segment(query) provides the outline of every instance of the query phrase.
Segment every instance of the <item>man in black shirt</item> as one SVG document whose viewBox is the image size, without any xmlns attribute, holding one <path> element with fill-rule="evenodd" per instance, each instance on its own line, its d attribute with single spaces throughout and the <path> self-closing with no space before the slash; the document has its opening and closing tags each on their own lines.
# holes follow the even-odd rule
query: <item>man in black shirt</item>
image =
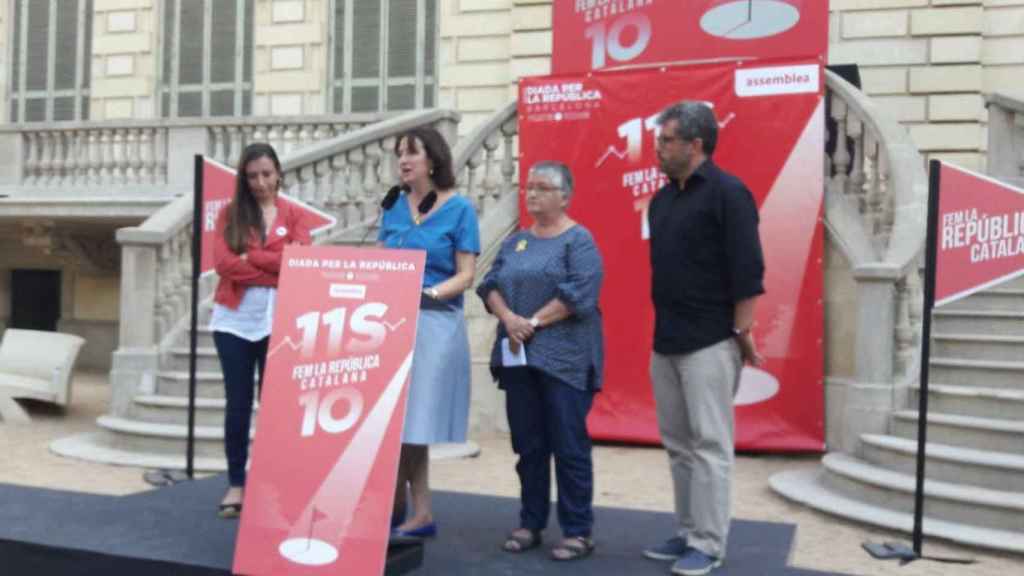
<svg viewBox="0 0 1024 576">
<path fill-rule="evenodd" d="M 734 424 L 733 401 L 743 363 L 761 364 L 751 332 L 755 302 L 763 290 L 764 263 L 758 232 L 758 213 L 752 194 L 740 180 L 720 169 L 712 161 L 719 127 L 712 111 L 705 103 L 684 101 L 666 108 L 658 117 L 657 151 L 661 168 L 671 181 L 656 193 L 648 209 L 655 329 L 651 371 L 661 437 L 668 453 L 673 478 L 678 535 L 643 552 L 652 559 L 673 560 L 672 573 L 690 576 L 709 574 L 721 565 L 724 556 L 731 512 Z"/>
</svg>

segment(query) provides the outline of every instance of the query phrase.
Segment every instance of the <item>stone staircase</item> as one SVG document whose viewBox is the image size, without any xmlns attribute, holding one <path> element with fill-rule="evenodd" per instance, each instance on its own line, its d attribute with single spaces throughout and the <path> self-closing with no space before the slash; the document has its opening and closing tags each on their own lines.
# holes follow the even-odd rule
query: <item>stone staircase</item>
<svg viewBox="0 0 1024 576">
<path fill-rule="evenodd" d="M 150 366 L 120 394 L 116 370 L 112 374 L 113 399 L 110 412 L 97 419 L 98 430 L 57 440 L 51 444 L 51 450 L 62 455 L 113 464 L 152 468 L 183 469 L 187 431 L 190 333 L 187 321 L 187 282 L 175 281 L 176 290 L 166 289 L 153 307 L 162 312 L 172 300 L 176 306 L 155 329 L 154 359 L 138 354 Z M 482 240 L 485 251 L 477 277 L 486 270 L 491 252 L 517 220 L 517 178 L 511 156 L 511 143 L 515 133 L 514 105 L 497 112 L 494 119 L 460 142 L 453 152 L 462 193 L 474 199 L 480 209 Z M 201 282 L 197 345 L 197 392 L 195 438 L 195 469 L 202 471 L 220 471 L 226 468 L 223 451 L 224 387 L 221 370 L 208 323 L 211 318 L 213 277 Z M 466 294 L 466 311 L 472 342 L 489 343 L 488 332 L 493 332 L 494 323 L 472 295 Z M 394 133 L 406 130 L 407 124 L 383 129 L 375 140 L 355 134 L 348 140 L 354 140 L 360 152 L 367 146 L 381 158 L 391 149 Z M 474 394 L 495 395 L 484 364 L 479 360 L 490 355 L 474 346 Z M 368 237 L 365 220 L 348 233 L 328 233 L 326 241 L 332 244 L 360 245 Z M 471 425 L 494 418 L 494 399 L 474 405 Z M 434 458 L 472 453 L 477 447 L 452 445 L 431 452 Z M 287 184 L 292 174 L 305 175 L 300 156 L 297 167 L 294 157 L 282 159 Z M 386 173 L 386 162 L 381 161 L 380 182 L 394 181 L 395 175 Z M 302 198 L 311 204 L 332 194 L 314 191 L 312 198 Z M 438 113 L 424 113 L 424 123 L 437 122 Z M 378 190 L 370 186 L 367 193 L 375 207 Z M 314 156 L 307 161 L 320 168 L 324 159 Z M 337 178 L 338 184 L 353 183 L 351 178 Z M 153 219 L 178 222 L 173 218 L 159 215 Z"/>
<path fill-rule="evenodd" d="M 936 310 L 933 316 L 933 342 L 930 372 L 924 520 L 924 534 L 977 546 L 1024 553 L 1024 276 Z M 888 434 L 863 434 L 855 454 L 833 453 L 824 456 L 820 470 L 780 473 L 771 479 L 771 486 L 784 496 L 821 510 L 879 526 L 909 531 L 912 525 L 915 482 L 919 387 L 916 383 L 909 391 L 906 407 L 891 414 Z"/>
</svg>

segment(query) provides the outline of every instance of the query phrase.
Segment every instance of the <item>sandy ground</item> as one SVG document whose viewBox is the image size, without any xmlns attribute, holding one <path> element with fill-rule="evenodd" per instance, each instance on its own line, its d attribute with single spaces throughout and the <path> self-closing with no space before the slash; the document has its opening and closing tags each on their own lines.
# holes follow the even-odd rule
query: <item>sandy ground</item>
<svg viewBox="0 0 1024 576">
<path fill-rule="evenodd" d="M 925 540 L 925 554 L 971 557 L 980 561 L 968 567 L 921 560 L 906 566 L 871 559 L 859 546 L 864 541 L 910 541 L 908 536 L 850 522 L 788 502 L 771 491 L 767 479 L 777 471 L 816 467 L 818 458 L 806 456 L 740 456 L 737 461 L 734 515 L 740 518 L 791 523 L 797 526 L 796 544 L 791 552 L 790 566 L 860 575 L 938 576 L 1013 575 L 1024 574 L 1024 557 L 966 548 L 932 540 Z M 0 482 L 110 494 L 126 494 L 150 488 L 142 479 L 142 469 L 108 466 L 59 457 L 48 451 L 48 444 L 55 439 L 95 429 L 95 418 L 105 412 L 108 392 L 104 374 L 80 373 L 75 378 L 73 404 L 64 412 L 39 403 L 29 406 L 34 422 L 23 426 L 0 424 Z M 662 511 L 671 510 L 671 487 L 665 455 L 661 449 L 624 446 L 596 446 L 594 452 L 596 487 L 595 498 L 598 505 Z M 515 497 L 519 488 L 514 472 L 514 459 L 507 436 L 497 435 L 473 439 L 482 447 L 479 458 L 434 462 L 430 471 L 434 488 Z M 595 526 L 595 536 L 600 545 L 600 526 Z"/>
</svg>

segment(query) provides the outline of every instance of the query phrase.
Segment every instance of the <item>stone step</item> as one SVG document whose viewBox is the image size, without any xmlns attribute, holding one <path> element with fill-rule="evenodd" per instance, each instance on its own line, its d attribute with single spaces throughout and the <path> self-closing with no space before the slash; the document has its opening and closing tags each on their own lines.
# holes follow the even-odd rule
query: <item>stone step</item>
<svg viewBox="0 0 1024 576">
<path fill-rule="evenodd" d="M 929 410 L 927 432 L 927 441 L 934 443 L 972 449 L 1002 452 L 1018 455 L 1024 455 L 1024 422 L 1010 420 L 973 417 L 939 413 Z M 918 411 L 894 411 L 891 422 L 891 435 L 916 440 L 918 423 Z"/>
<path fill-rule="evenodd" d="M 182 424 L 158 423 L 104 415 L 97 418 L 97 424 L 102 428 L 113 433 L 111 447 L 124 450 L 167 455 L 184 454 L 186 450 L 187 426 Z M 195 456 L 215 458 L 223 456 L 223 426 L 197 425 L 194 430 L 195 436 Z"/>
<path fill-rule="evenodd" d="M 913 527 L 913 514 L 852 497 L 835 489 L 825 482 L 826 472 L 820 468 L 813 470 L 801 470 L 781 472 L 770 477 L 769 484 L 775 492 L 790 500 L 823 512 L 858 522 L 904 532 L 909 534 Z M 1018 553 L 1024 553 L 1024 533 L 1018 531 L 996 530 L 967 525 L 956 521 L 951 522 L 935 518 L 926 511 L 922 525 L 923 534 L 932 538 L 938 538 L 972 546 Z"/>
<path fill-rule="evenodd" d="M 197 348 L 208 348 L 212 349 L 215 347 L 213 339 L 213 331 L 205 324 L 201 324 L 198 329 Z M 187 349 L 190 344 L 190 330 L 184 329 L 175 340 L 175 347 Z"/>
<path fill-rule="evenodd" d="M 176 371 L 185 371 L 189 370 L 190 352 L 188 345 L 173 347 L 169 349 L 167 354 L 163 358 L 161 364 L 161 368 L 165 370 Z M 210 372 L 217 372 L 221 371 L 221 367 L 215 347 L 212 346 L 208 347 L 197 347 L 197 371 Z"/>
<path fill-rule="evenodd" d="M 997 311 L 1018 312 L 1024 308 L 1024 289 L 1005 288 L 999 287 L 978 292 L 968 297 L 949 303 L 945 308 L 952 310 L 963 310 L 985 312 Z"/>
<path fill-rule="evenodd" d="M 158 372 L 156 394 L 163 396 L 187 397 L 189 388 L 189 375 L 187 371 L 177 371 L 170 370 Z M 218 370 L 207 372 L 196 372 L 197 397 L 210 398 L 224 398 L 224 387 L 222 373 Z"/>
<path fill-rule="evenodd" d="M 939 308 L 933 312 L 933 332 L 938 333 L 945 333 L 986 335 L 1013 336 L 1024 337 L 1024 311 L 985 312 L 956 310 L 949 310 L 945 308 Z"/>
<path fill-rule="evenodd" d="M 1024 456 L 943 445 L 929 442 L 926 447 L 926 477 L 931 479 L 1005 491 L 1019 491 L 1024 489 Z M 917 444 L 916 440 L 891 436 L 865 434 L 860 437 L 859 455 L 868 463 L 909 475 L 916 475 L 916 464 Z"/>
<path fill-rule="evenodd" d="M 183 443 L 180 452 L 170 454 L 163 452 L 121 448 L 121 434 L 103 429 L 98 431 L 83 433 L 53 441 L 50 445 L 50 450 L 59 455 L 94 462 L 123 466 L 157 469 L 186 469 L 186 457 Z M 194 470 L 202 472 L 221 472 L 226 470 L 226 461 L 222 454 L 215 456 L 195 456 L 193 462 Z"/>
<path fill-rule="evenodd" d="M 1016 532 L 1024 538 L 1024 492 L 1001 491 L 929 479 L 925 480 L 925 515 L 940 520 L 991 529 Z M 912 513 L 914 508 L 915 476 L 879 467 L 842 453 L 829 453 L 822 460 L 822 467 L 826 474 L 823 480 L 828 487 L 850 498 L 876 506 L 906 513 Z"/>
<path fill-rule="evenodd" d="M 135 397 L 129 414 L 133 419 L 147 422 L 186 425 L 188 416 L 188 398 L 184 396 L 140 395 Z M 223 398 L 196 397 L 196 424 L 206 426 L 223 426 L 225 402 Z"/>
<path fill-rule="evenodd" d="M 1024 361 L 1007 361 L 969 360 L 935 356 L 930 359 L 929 380 L 959 386 L 974 386 L 990 388 L 1002 388 L 1024 390 Z"/>
<path fill-rule="evenodd" d="M 933 333 L 933 344 L 931 354 L 935 357 L 970 360 L 981 360 L 1003 362 L 1021 361 L 1024 357 L 1024 336 L 999 336 L 968 334 Z"/>
<path fill-rule="evenodd" d="M 1024 419 L 1024 390 L 947 385 L 943 384 L 929 384 L 929 412 L 998 419 L 1017 420 Z M 919 385 L 915 383 L 911 386 L 910 405 L 916 408 L 919 404 L 920 390 Z"/>
</svg>

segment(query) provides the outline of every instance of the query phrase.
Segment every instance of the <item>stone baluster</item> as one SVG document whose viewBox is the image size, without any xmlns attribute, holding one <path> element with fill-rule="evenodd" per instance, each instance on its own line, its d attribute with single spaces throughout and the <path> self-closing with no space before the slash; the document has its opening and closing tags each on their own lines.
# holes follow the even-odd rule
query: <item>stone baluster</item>
<svg viewBox="0 0 1024 576">
<path fill-rule="evenodd" d="M 497 150 L 500 143 L 499 133 L 496 132 L 489 135 L 485 138 L 483 143 L 484 155 L 484 173 L 482 181 L 481 199 L 486 198 L 488 203 L 496 201 L 500 194 L 501 181 L 500 170 L 500 165 L 497 160 Z"/>
<path fill-rule="evenodd" d="M 313 167 L 314 189 L 315 190 L 314 201 L 317 206 L 330 209 L 331 189 L 331 184 L 330 180 L 331 170 L 330 159 L 325 158 L 316 162 Z"/>
<path fill-rule="evenodd" d="M 168 183 L 168 160 L 169 148 L 168 144 L 169 136 L 169 129 L 165 128 L 160 128 L 155 132 L 154 145 L 154 152 L 155 164 L 154 177 L 156 182 L 161 183 Z"/>
<path fill-rule="evenodd" d="M 142 128 L 137 131 L 138 163 L 138 183 L 143 184 L 154 183 L 153 176 L 153 141 L 154 129 L 148 128 Z"/>
<path fill-rule="evenodd" d="M 486 206 L 485 199 L 486 194 L 481 183 L 477 181 L 477 174 L 478 168 L 484 163 L 484 150 L 481 148 L 473 153 L 470 157 L 467 162 L 465 185 L 465 194 L 473 203 L 478 213 L 482 212 Z"/>
<path fill-rule="evenodd" d="M 850 163 L 850 158 L 847 146 L 846 120 L 847 114 L 847 105 L 838 95 L 834 95 L 831 102 L 831 115 L 836 124 L 836 145 L 832 156 L 833 174 L 831 178 L 833 189 L 843 193 L 847 192 L 847 182 Z"/>
<path fill-rule="evenodd" d="M 289 154 L 296 148 L 297 134 L 293 126 L 289 125 L 283 125 L 281 129 L 282 137 L 282 143 L 280 148 L 278 148 L 278 154 L 283 156 Z"/>
<path fill-rule="evenodd" d="M 52 184 L 53 153 L 54 148 L 53 139 L 53 133 L 46 131 L 40 133 L 40 149 L 39 174 L 38 184 L 45 186 Z"/>
<path fill-rule="evenodd" d="M 894 197 L 890 189 L 890 162 L 889 157 L 882 143 L 878 142 L 877 146 L 878 150 L 878 187 L 880 198 L 880 218 L 881 228 L 880 232 L 887 246 L 895 223 L 895 216 Z"/>
<path fill-rule="evenodd" d="M 515 154 L 516 149 L 514 142 L 518 127 L 516 121 L 512 120 L 503 124 L 501 130 L 503 137 L 503 153 L 501 169 L 503 179 L 504 187 L 502 194 L 511 192 L 516 194 L 519 184 L 516 177 L 517 165 Z"/>
<path fill-rule="evenodd" d="M 242 126 L 232 126 L 228 128 L 230 136 L 230 148 L 225 163 L 230 166 L 234 166 L 241 157 L 242 151 L 246 145 L 245 138 L 245 134 Z"/>
<path fill-rule="evenodd" d="M 859 117 L 847 110 L 846 121 L 846 138 L 853 141 L 851 164 L 849 176 L 846 184 L 847 188 L 844 192 L 857 198 L 861 213 L 866 209 L 866 188 L 872 184 L 869 173 L 873 158 L 870 152 L 871 145 L 870 136 L 865 133 L 863 123 Z"/>
<path fill-rule="evenodd" d="M 371 204 L 383 196 L 383 189 L 382 169 L 384 152 L 380 141 L 375 141 L 364 146 L 367 160 L 367 168 L 365 172 L 366 178 L 364 182 L 364 192 L 366 196 L 365 201 Z"/>
<path fill-rule="evenodd" d="M 53 145 L 53 158 L 50 182 L 52 186 L 60 186 L 67 183 L 64 180 L 67 175 L 67 157 L 66 134 L 62 131 L 52 131 Z"/>
<path fill-rule="evenodd" d="M 88 176 L 89 184 L 93 186 L 100 186 L 102 183 L 102 160 L 103 162 L 101 131 L 97 129 L 88 131 Z"/>
<path fill-rule="evenodd" d="M 910 311 L 912 300 L 912 296 L 908 281 L 908 277 L 904 277 L 896 283 L 896 301 L 897 307 L 896 311 L 895 332 L 895 371 L 898 376 L 905 376 L 912 367 L 914 339 L 914 330 L 911 322 Z M 916 274 L 912 269 L 911 275 Z"/>
<path fill-rule="evenodd" d="M 330 163 L 329 180 L 329 205 L 335 206 L 335 212 L 338 216 L 339 226 L 344 228 L 350 225 L 348 209 L 351 204 L 351 200 L 348 195 L 348 189 L 346 185 L 347 173 L 349 169 L 346 154 L 335 154 L 329 159 Z"/>
<path fill-rule="evenodd" d="M 102 167 L 101 173 L 104 185 L 109 185 L 115 182 L 115 177 L 114 173 L 116 161 L 114 146 L 114 134 L 112 130 L 105 129 L 101 131 Z"/>
<path fill-rule="evenodd" d="M 168 280 L 167 275 L 170 247 L 168 243 L 165 243 L 157 249 L 156 286 L 156 291 L 154 305 L 154 316 L 156 332 L 158 336 L 166 334 L 170 327 L 168 321 L 171 314 L 169 307 L 167 296 Z"/>
<path fill-rule="evenodd" d="M 349 151 L 347 157 L 349 168 L 347 189 L 350 200 L 350 212 L 353 222 L 363 221 L 364 217 L 363 211 L 364 193 L 363 177 L 362 173 L 366 167 L 365 156 L 361 147 L 357 147 Z"/>
<path fill-rule="evenodd" d="M 63 133 L 66 144 L 65 157 L 65 185 L 72 186 L 77 186 L 79 183 L 79 151 L 78 144 L 80 131 L 73 129 Z"/>
<path fill-rule="evenodd" d="M 27 131 L 23 133 L 23 141 L 25 148 L 24 162 L 22 176 L 22 183 L 30 186 L 36 184 L 38 172 L 39 152 L 39 145 L 38 132 Z"/>
<path fill-rule="evenodd" d="M 131 175 L 131 182 L 137 184 L 143 182 L 142 175 L 142 130 L 137 128 L 133 128 L 128 131 L 128 142 L 130 146 L 128 158 L 128 170 Z"/>
</svg>

